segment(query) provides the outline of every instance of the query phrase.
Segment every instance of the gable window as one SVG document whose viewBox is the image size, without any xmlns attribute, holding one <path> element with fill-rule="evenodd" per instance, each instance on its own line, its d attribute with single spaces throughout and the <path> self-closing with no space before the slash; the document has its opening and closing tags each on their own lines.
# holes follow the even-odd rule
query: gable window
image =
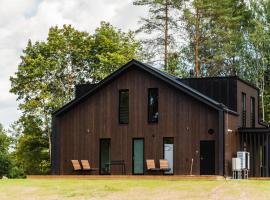
<svg viewBox="0 0 270 200">
<path fill-rule="evenodd" d="M 256 98 L 252 97 L 250 99 L 250 121 L 251 119 L 250 123 L 251 127 L 255 127 L 255 99 Z"/>
<path fill-rule="evenodd" d="M 123 90 L 120 90 L 119 93 L 119 123 L 122 124 L 128 124 L 129 122 L 129 90 L 127 89 Z"/>
<path fill-rule="evenodd" d="M 149 88 L 148 91 L 148 122 L 151 123 L 157 123 L 158 121 L 158 114 L 159 116 L 158 109 L 158 88 Z"/>
<path fill-rule="evenodd" d="M 244 93 L 242 93 L 242 114 L 241 112 L 242 120 L 242 127 L 246 127 L 246 94 Z"/>
</svg>

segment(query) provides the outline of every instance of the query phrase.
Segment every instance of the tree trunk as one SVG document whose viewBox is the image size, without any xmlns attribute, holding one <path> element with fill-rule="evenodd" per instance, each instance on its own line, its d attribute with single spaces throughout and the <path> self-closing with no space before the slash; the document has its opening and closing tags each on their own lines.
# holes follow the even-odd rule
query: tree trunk
<svg viewBox="0 0 270 200">
<path fill-rule="evenodd" d="M 200 41 L 199 43 L 200 38 L 199 33 L 199 16 L 198 9 L 196 9 L 196 15 L 195 30 L 195 59 L 194 57 L 195 61 L 195 69 L 196 77 L 199 77 L 200 75 L 200 71 L 199 56 L 199 49 Z"/>
<path fill-rule="evenodd" d="M 164 69 L 167 70 L 169 69 L 167 69 L 168 65 L 168 0 L 166 0 L 165 5 L 165 27 L 164 42 Z"/>
<path fill-rule="evenodd" d="M 261 95 L 262 109 L 262 120 L 265 121 L 265 113 L 264 100 L 264 82 L 261 90 Z"/>
<path fill-rule="evenodd" d="M 51 141 L 52 143 L 51 138 L 51 132 L 48 126 L 48 130 L 46 131 L 48 131 L 48 135 L 49 149 L 49 154 L 50 164 L 52 160 L 52 158 L 51 160 L 52 156 L 52 145 Z"/>
<path fill-rule="evenodd" d="M 52 144 L 51 133 L 51 129 L 52 127 L 50 126 L 51 124 L 48 116 L 51 115 L 45 111 L 44 112 L 44 116 L 45 122 L 44 120 L 45 127 L 45 131 L 47 135 L 48 139 L 49 151 L 49 160 L 51 164 L 52 152 Z"/>
</svg>

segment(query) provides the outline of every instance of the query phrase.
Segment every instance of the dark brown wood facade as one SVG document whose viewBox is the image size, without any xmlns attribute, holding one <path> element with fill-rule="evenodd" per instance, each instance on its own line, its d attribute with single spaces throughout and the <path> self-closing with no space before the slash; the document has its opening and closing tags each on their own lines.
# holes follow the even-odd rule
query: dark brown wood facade
<svg viewBox="0 0 270 200">
<path fill-rule="evenodd" d="M 269 152 L 264 151 L 264 161 L 255 161 L 260 155 L 256 141 L 260 141 L 265 145 L 269 143 L 269 137 L 256 137 L 257 133 L 249 132 L 250 137 L 244 137 L 245 131 L 238 131 L 242 128 L 242 104 L 241 97 L 242 93 L 246 93 L 246 111 L 245 115 L 246 125 L 245 129 L 252 128 L 265 130 L 266 128 L 259 123 L 258 96 L 258 89 L 235 77 L 203 79 L 186 79 L 182 82 L 197 90 L 189 93 L 180 90 L 172 84 L 168 84 L 163 77 L 157 77 L 147 71 L 135 66 L 129 68 L 121 73 L 117 77 L 95 90 L 77 103 L 72 102 L 53 115 L 53 158 L 52 162 L 53 174 L 73 174 L 70 160 L 75 159 L 81 160 L 86 159 L 90 161 L 92 166 L 100 168 L 100 139 L 110 139 L 111 144 L 111 160 L 124 160 L 127 174 L 132 174 L 133 150 L 133 140 L 139 138 L 144 139 L 144 159 L 153 159 L 157 161 L 164 157 L 163 146 L 164 139 L 169 138 L 173 139 L 174 147 L 174 158 L 173 173 L 177 175 L 190 175 L 191 163 L 193 159 L 193 174 L 198 176 L 201 172 L 201 151 L 200 147 L 201 141 L 214 141 L 214 174 L 230 176 L 231 172 L 231 159 L 236 156 L 237 151 L 251 148 L 251 175 L 258 176 L 262 174 L 267 175 L 269 170 L 259 171 L 260 163 L 264 162 L 265 168 L 269 169 L 268 162 Z M 159 94 L 158 99 L 159 103 L 158 107 L 159 115 L 158 123 L 148 123 L 148 88 L 158 88 Z M 129 124 L 119 124 L 118 115 L 119 91 L 129 89 Z M 194 98 L 191 93 L 198 91 L 214 100 L 223 104 L 211 106 L 211 100 Z M 251 124 L 250 98 L 255 98 L 255 126 Z M 111 166 L 111 174 L 121 174 L 121 166 Z M 152 174 L 147 172 L 144 166 L 144 174 Z M 209 134 L 210 128 L 214 132 Z M 169 75 L 168 79 L 174 78 Z M 264 148 L 269 150 L 268 146 Z"/>
<path fill-rule="evenodd" d="M 115 80 L 82 102 L 63 114 L 57 117 L 57 127 L 59 155 L 57 163 L 57 173 L 62 174 L 72 174 L 71 159 L 88 159 L 95 167 L 99 167 L 99 141 L 103 138 L 111 138 L 111 160 L 125 160 L 127 174 L 132 174 L 132 138 L 144 138 L 144 155 L 145 159 L 154 159 L 157 161 L 163 157 L 163 139 L 168 137 L 174 139 L 174 174 L 190 174 L 191 160 L 194 159 L 193 173 L 199 175 L 200 173 L 200 140 L 215 140 L 215 174 L 219 174 L 218 142 L 219 120 L 219 115 L 218 111 L 210 107 L 182 92 L 170 86 L 164 82 L 141 70 L 131 69 L 121 75 Z M 159 118 L 158 123 L 149 124 L 147 118 L 147 92 L 148 88 L 159 88 Z M 129 89 L 130 101 L 129 124 L 119 124 L 118 119 L 118 95 L 120 89 Z M 120 174 L 120 168 L 116 167 L 112 167 L 111 174 Z M 214 134 L 210 135 L 207 131 L 213 128 Z"/>
</svg>

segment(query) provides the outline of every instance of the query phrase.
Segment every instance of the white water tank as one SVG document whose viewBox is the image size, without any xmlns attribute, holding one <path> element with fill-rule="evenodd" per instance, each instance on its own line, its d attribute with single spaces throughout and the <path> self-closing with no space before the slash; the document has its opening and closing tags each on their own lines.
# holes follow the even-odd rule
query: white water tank
<svg viewBox="0 0 270 200">
<path fill-rule="evenodd" d="M 241 162 L 240 158 L 232 158 L 232 170 L 235 171 L 240 171 L 241 169 Z"/>
<path fill-rule="evenodd" d="M 238 151 L 237 154 L 237 158 L 240 158 L 240 161 L 241 169 L 250 169 L 250 156 L 249 152 L 243 151 Z"/>
</svg>

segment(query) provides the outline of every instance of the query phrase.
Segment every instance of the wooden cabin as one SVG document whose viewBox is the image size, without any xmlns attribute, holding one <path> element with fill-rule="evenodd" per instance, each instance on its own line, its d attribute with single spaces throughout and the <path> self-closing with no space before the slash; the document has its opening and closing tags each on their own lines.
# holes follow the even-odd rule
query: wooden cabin
<svg viewBox="0 0 270 200">
<path fill-rule="evenodd" d="M 148 171 L 146 167 L 146 159 L 155 160 L 158 169 L 160 159 L 169 160 L 170 170 L 164 174 L 187 175 L 231 175 L 231 161 L 237 151 L 245 149 L 250 152 L 251 162 L 250 174 L 254 176 L 269 176 L 268 162 L 269 158 L 269 130 L 268 126 L 259 122 L 259 89 L 237 77 L 196 78 L 181 79 L 167 74 L 157 69 L 136 60 L 132 60 L 96 85 L 81 85 L 77 87 L 75 99 L 54 113 L 52 123 L 53 130 L 52 139 L 52 174 L 74 174 L 70 160 L 89 160 L 92 166 L 98 168 L 97 174 L 110 174 L 115 175 L 124 173 L 122 166 L 116 164 L 125 164 L 125 174 L 131 175 L 164 173 Z"/>
</svg>

